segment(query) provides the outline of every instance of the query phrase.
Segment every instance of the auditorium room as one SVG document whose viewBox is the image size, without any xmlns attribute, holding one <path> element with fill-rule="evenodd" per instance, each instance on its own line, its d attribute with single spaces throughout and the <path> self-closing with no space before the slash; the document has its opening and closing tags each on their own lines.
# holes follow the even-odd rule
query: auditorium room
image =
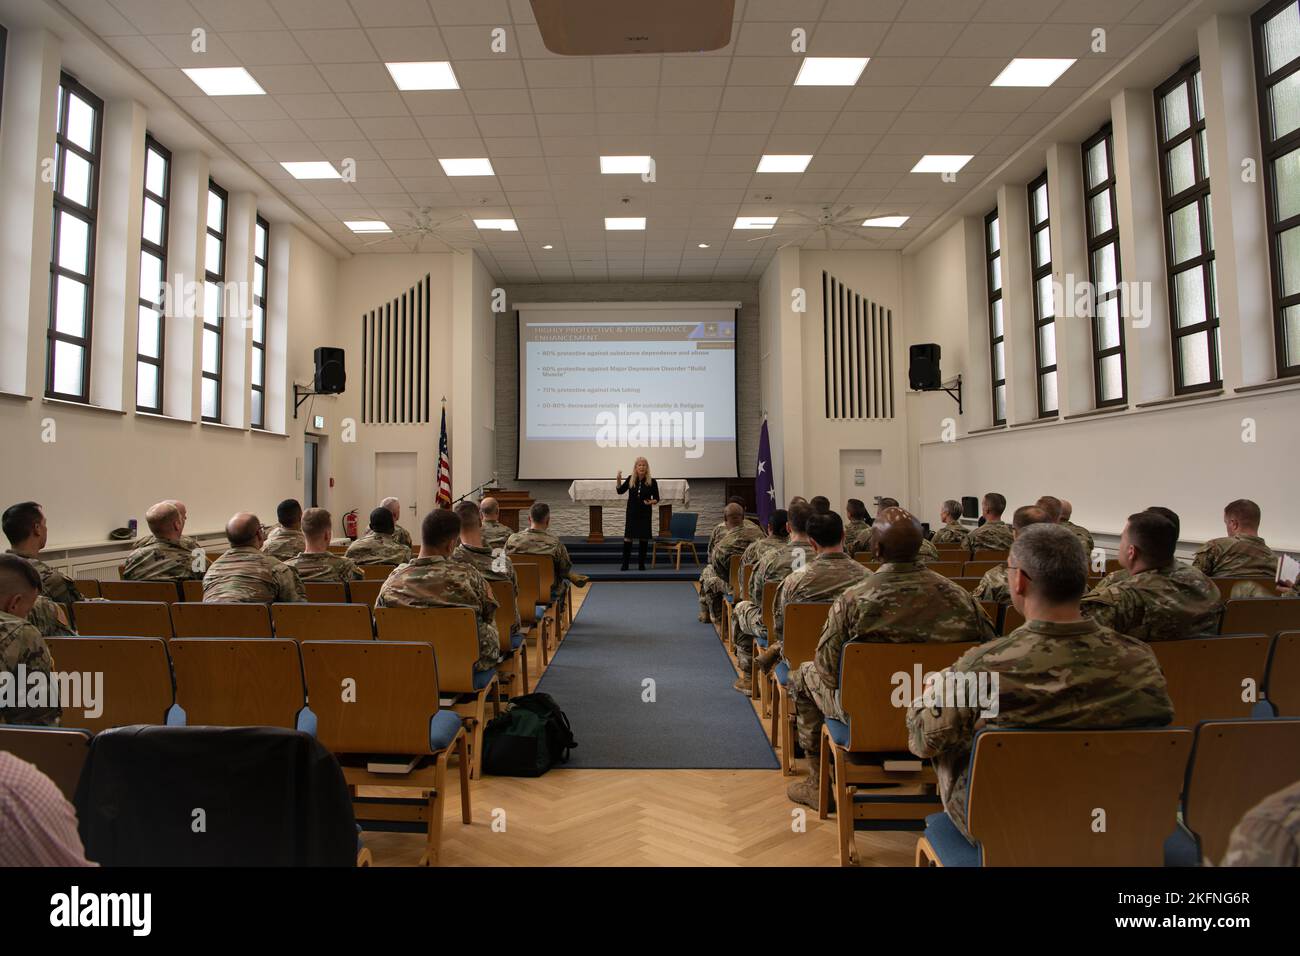
<svg viewBox="0 0 1300 956">
<path fill-rule="evenodd" d="M 52 925 L 96 925 L 120 867 L 368 868 L 347 886 L 380 886 L 400 869 L 463 867 L 822 867 L 891 877 L 916 904 L 965 868 L 1135 868 L 1208 880 L 1227 869 L 1300 865 L 1300 0 L 0 0 L 0 867 L 98 868 L 56 883 Z M 1104 916 L 1152 918 L 1151 904 L 1106 892 Z M 1250 920 L 1239 901 L 1220 899 L 1191 919 Z"/>
</svg>

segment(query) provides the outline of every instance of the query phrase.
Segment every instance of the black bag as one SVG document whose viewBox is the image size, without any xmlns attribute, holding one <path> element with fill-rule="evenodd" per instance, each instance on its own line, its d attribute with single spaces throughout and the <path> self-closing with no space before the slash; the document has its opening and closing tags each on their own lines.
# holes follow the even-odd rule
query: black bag
<svg viewBox="0 0 1300 956">
<path fill-rule="evenodd" d="M 555 764 L 568 762 L 570 750 L 577 746 L 568 719 L 549 694 L 535 693 L 512 699 L 507 711 L 491 721 L 484 730 L 483 749 L 483 773 L 501 776 L 536 777 L 542 775 Z"/>
</svg>

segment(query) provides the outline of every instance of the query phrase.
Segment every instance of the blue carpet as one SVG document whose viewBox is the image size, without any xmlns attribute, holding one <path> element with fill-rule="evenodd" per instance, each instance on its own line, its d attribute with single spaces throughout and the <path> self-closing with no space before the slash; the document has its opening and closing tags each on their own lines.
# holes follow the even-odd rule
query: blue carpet
<svg viewBox="0 0 1300 956">
<path fill-rule="evenodd" d="M 750 699 L 731 688 L 737 675 L 711 625 L 698 622 L 698 600 L 694 587 L 685 583 L 599 583 L 594 586 L 536 690 L 551 694 L 568 716 L 578 745 L 566 767 L 605 769 L 775 769 L 779 766 Z M 655 702 L 643 702 L 643 680 L 654 679 Z"/>
</svg>

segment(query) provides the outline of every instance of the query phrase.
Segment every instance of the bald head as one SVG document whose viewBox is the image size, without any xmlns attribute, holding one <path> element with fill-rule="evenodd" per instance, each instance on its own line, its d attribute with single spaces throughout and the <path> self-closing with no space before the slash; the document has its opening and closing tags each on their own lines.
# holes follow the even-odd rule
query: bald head
<svg viewBox="0 0 1300 956">
<path fill-rule="evenodd" d="M 180 536 L 182 523 L 180 513 L 174 503 L 170 501 L 162 501 L 151 506 L 146 512 L 145 517 L 150 530 L 156 538 L 167 540 L 177 540 Z"/>
<path fill-rule="evenodd" d="M 182 529 L 187 520 L 187 509 L 185 503 L 177 499 L 168 499 L 165 503 L 170 504 L 176 508 L 179 514 Z"/>
<path fill-rule="evenodd" d="M 1072 503 L 1068 500 L 1064 499 L 1060 499 L 1061 511 L 1061 521 L 1069 521 L 1072 516 Z"/>
<path fill-rule="evenodd" d="M 878 557 L 887 562 L 914 562 L 923 540 L 921 523 L 910 513 L 900 507 L 889 507 L 878 512 L 873 525 L 873 549 Z"/>
<path fill-rule="evenodd" d="M 226 534 L 231 547 L 261 546 L 259 540 L 262 536 L 262 526 L 256 515 L 247 512 L 234 514 L 226 524 Z"/>
<path fill-rule="evenodd" d="M 729 527 L 735 527 L 740 525 L 744 519 L 744 508 L 739 504 L 732 502 L 726 505 L 723 510 L 723 516 L 725 524 Z"/>
<path fill-rule="evenodd" d="M 1035 505 L 1018 507 L 1013 515 L 1012 526 L 1014 535 L 1024 528 L 1037 524 L 1055 523 L 1049 513 L 1044 509 Z"/>
<path fill-rule="evenodd" d="M 484 497 L 479 504 L 480 513 L 483 519 L 490 520 L 496 520 L 499 514 L 499 504 L 496 498 L 490 497 Z"/>
</svg>

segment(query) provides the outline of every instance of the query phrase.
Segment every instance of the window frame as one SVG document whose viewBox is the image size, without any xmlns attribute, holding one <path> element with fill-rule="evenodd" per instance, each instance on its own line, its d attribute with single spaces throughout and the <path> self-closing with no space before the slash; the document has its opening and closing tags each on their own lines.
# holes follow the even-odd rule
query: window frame
<svg viewBox="0 0 1300 956">
<path fill-rule="evenodd" d="M 1052 277 L 1054 265 L 1050 246 L 1051 236 L 1050 191 L 1048 171 L 1044 170 L 1042 174 L 1030 182 L 1026 188 L 1028 221 L 1029 225 L 1029 249 L 1033 314 L 1033 333 L 1036 375 L 1036 398 L 1037 418 L 1045 420 L 1058 417 L 1060 412 L 1059 365 L 1055 357 L 1051 366 L 1044 366 L 1041 346 L 1041 330 L 1051 325 L 1055 341 L 1057 304 L 1053 295 L 1052 312 L 1051 316 L 1039 317 L 1043 310 L 1039 289 L 1041 280 Z M 1044 409 L 1044 382 L 1047 376 L 1058 372 L 1056 409 Z M 1048 255 L 1043 265 L 1035 265 L 1035 253 L 1038 235 L 1043 232 L 1048 233 Z M 1034 221 L 1034 195 L 1040 187 L 1045 191 L 1045 210 L 1043 219 L 1039 224 Z"/>
<path fill-rule="evenodd" d="M 103 129 L 104 102 L 68 73 L 60 74 L 57 110 L 50 256 L 49 307 L 46 341 L 46 398 L 89 404 L 91 376 L 98 206 Z M 84 276 L 57 264 L 62 216 L 64 212 L 87 223 L 87 270 Z M 84 336 L 77 336 L 55 329 L 58 310 L 58 279 L 61 275 L 85 285 Z M 79 393 L 58 392 L 55 388 L 55 358 L 57 342 L 67 342 L 82 349 L 83 355 Z M 68 140 L 66 132 L 69 100 L 74 93 L 95 111 L 93 150 L 89 151 Z M 89 164 L 89 205 L 85 206 L 62 195 L 64 184 L 64 154 L 69 148 Z"/>
<path fill-rule="evenodd" d="M 1124 327 L 1123 270 L 1118 224 L 1117 191 L 1117 175 L 1114 160 L 1114 139 L 1112 123 L 1108 122 L 1081 145 L 1082 180 L 1085 218 L 1085 231 L 1092 309 L 1090 319 L 1095 408 L 1125 405 L 1128 401 L 1126 336 Z M 1098 281 L 1093 256 L 1108 246 L 1114 246 L 1116 288 L 1104 298 L 1115 299 L 1118 329 L 1118 345 L 1107 349 L 1101 349 L 1098 323 L 1102 298 L 1098 293 Z M 1102 370 L 1103 360 L 1114 355 L 1120 356 L 1120 397 L 1102 400 Z M 1107 164 L 1107 177 L 1094 188 L 1088 185 L 1088 153 L 1099 144 L 1104 144 Z M 1093 199 L 1109 190 L 1111 228 L 1100 233 L 1096 232 L 1092 209 Z"/>
<path fill-rule="evenodd" d="M 164 284 L 167 278 L 170 213 L 170 177 L 172 161 L 172 153 L 146 131 L 145 142 L 145 170 L 142 194 L 141 255 L 147 252 L 160 259 Z M 164 397 L 167 298 L 165 288 L 160 301 L 146 300 L 142 288 L 139 292 L 139 307 L 158 311 L 158 327 L 157 358 L 145 354 L 140 347 L 139 331 L 137 327 L 136 379 L 136 411 L 163 415 Z M 141 362 L 157 367 L 157 406 L 142 406 L 139 402 L 139 376 Z M 154 243 L 144 235 L 144 211 L 150 198 L 162 207 L 161 244 Z M 165 164 L 162 196 L 151 192 L 148 187 L 148 155 L 150 151 L 158 152 Z"/>
<path fill-rule="evenodd" d="M 262 317 L 262 342 L 257 341 L 255 323 L 250 330 L 250 339 L 252 347 L 252 367 L 255 372 L 250 385 L 250 394 L 261 394 L 260 416 L 252 416 L 253 406 L 250 399 L 250 423 L 252 428 L 266 430 L 266 394 L 265 390 L 267 361 L 266 348 L 268 319 L 266 303 L 269 281 L 268 263 L 269 259 L 269 222 L 258 214 L 255 220 L 253 251 L 254 275 L 258 264 L 262 267 L 262 278 L 260 290 L 255 284 L 252 291 L 254 312 L 260 308 Z M 257 256 L 257 233 L 260 229 L 263 234 L 263 257 Z M 260 378 L 262 385 L 256 384 Z"/>
<path fill-rule="evenodd" d="M 992 248 L 990 238 L 994 230 L 1000 227 L 999 210 L 995 207 L 984 219 L 985 267 L 986 288 L 988 297 L 987 316 L 990 346 L 990 367 L 992 414 L 994 426 L 1006 425 L 1006 357 L 1005 353 L 1006 313 L 1003 305 L 1001 335 L 996 334 L 994 315 L 998 304 L 1004 302 L 1004 282 L 1000 277 L 996 291 L 993 286 L 993 270 L 995 260 L 1000 268 L 1002 253 L 1000 241 L 996 250 Z M 1003 345 L 1002 378 L 996 376 L 995 357 L 998 345 Z M 1002 416 L 998 416 L 998 388 L 1002 388 L 1003 399 Z"/>
<path fill-rule="evenodd" d="M 215 232 L 208 224 L 208 218 L 205 213 L 204 283 L 214 283 L 217 287 L 217 316 L 207 315 L 205 287 L 205 305 L 202 326 L 203 331 L 216 333 L 216 372 L 209 372 L 202 368 L 202 359 L 200 363 L 200 421 L 212 423 L 221 423 L 224 385 L 224 328 L 226 300 L 225 284 L 227 256 L 229 193 L 210 178 L 208 183 L 209 201 L 212 193 L 216 193 L 222 200 L 220 232 Z M 202 380 L 214 380 L 216 384 L 216 416 L 203 415 Z M 221 243 L 220 272 L 215 274 L 206 268 L 206 243 L 215 238 Z"/>
<path fill-rule="evenodd" d="M 1159 168 L 1171 340 L 1171 361 L 1173 369 L 1175 396 L 1222 389 L 1222 368 L 1220 350 L 1220 317 L 1217 305 L 1217 270 L 1211 206 L 1211 187 L 1206 158 L 1194 143 L 1191 150 L 1195 183 L 1176 195 L 1170 195 L 1169 157 L 1185 142 L 1193 142 L 1201 137 L 1206 128 L 1200 81 L 1200 64 L 1197 56 L 1154 90 L 1158 164 Z M 1177 275 L 1201 267 L 1207 320 L 1181 328 L 1178 322 Z M 1201 253 L 1180 263 L 1174 263 L 1173 216 L 1191 204 L 1196 204 Z M 1206 332 L 1207 354 L 1210 375 L 1208 382 L 1192 385 L 1185 384 L 1180 349 L 1180 340 Z M 1190 126 L 1172 139 L 1166 139 L 1163 99 L 1181 85 L 1187 88 Z"/>
<path fill-rule="evenodd" d="M 1252 14 L 1251 23 L 1261 148 L 1261 162 L 1265 192 L 1270 274 L 1270 288 L 1273 319 L 1276 375 L 1279 379 L 1300 375 L 1300 339 L 1294 343 L 1296 361 L 1288 366 L 1287 359 L 1288 346 L 1285 319 L 1287 309 L 1300 307 L 1300 291 L 1287 296 L 1283 290 L 1283 274 L 1280 241 L 1282 234 L 1300 226 L 1300 213 L 1282 221 L 1277 220 L 1278 195 L 1274 161 L 1300 149 L 1300 129 L 1292 130 L 1279 139 L 1273 139 L 1269 93 L 1272 88 L 1300 71 L 1300 55 L 1269 75 L 1265 46 L 1264 28 L 1267 22 L 1289 6 L 1300 6 L 1300 0 L 1273 0 Z"/>
</svg>

